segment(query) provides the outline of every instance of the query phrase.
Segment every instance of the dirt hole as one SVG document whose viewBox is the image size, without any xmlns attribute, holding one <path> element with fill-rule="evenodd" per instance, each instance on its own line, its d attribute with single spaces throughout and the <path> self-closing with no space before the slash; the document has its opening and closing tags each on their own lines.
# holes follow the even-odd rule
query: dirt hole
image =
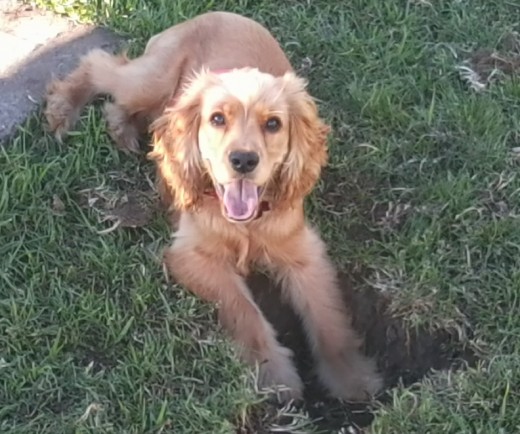
<svg viewBox="0 0 520 434">
<path fill-rule="evenodd" d="M 408 330 L 401 320 L 392 317 L 388 312 L 389 299 L 373 289 L 364 287 L 362 281 L 343 272 L 340 276 L 340 282 L 346 302 L 352 311 L 355 328 L 365 340 L 364 353 L 376 358 L 380 371 L 384 377 L 386 392 L 401 382 L 406 385 L 414 383 L 429 373 L 432 369 L 439 370 L 459 367 L 466 363 L 475 364 L 476 358 L 473 353 L 463 348 L 456 336 L 446 332 L 429 333 L 425 330 Z M 267 317 L 278 331 L 280 341 L 294 351 L 299 370 L 306 385 L 305 398 L 303 408 L 323 432 L 337 433 L 343 428 L 349 427 L 349 432 L 359 432 L 373 421 L 373 415 L 367 405 L 351 405 L 329 398 L 312 373 L 313 361 L 299 320 L 289 305 L 282 300 L 279 289 L 264 275 L 256 274 L 248 280 L 256 300 Z M 248 419 L 247 426 L 241 426 L 237 431 L 242 434 L 251 433 L 259 434 L 270 432 L 266 426 L 266 414 L 264 409 L 261 423 L 257 414 Z M 384 402 L 388 397 L 384 391 L 379 399 Z"/>
</svg>

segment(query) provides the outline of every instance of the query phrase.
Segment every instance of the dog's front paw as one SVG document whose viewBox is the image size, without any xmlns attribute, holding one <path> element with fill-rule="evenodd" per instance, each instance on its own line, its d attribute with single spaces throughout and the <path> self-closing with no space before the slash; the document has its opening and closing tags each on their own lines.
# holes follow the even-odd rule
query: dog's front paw
<svg viewBox="0 0 520 434">
<path fill-rule="evenodd" d="M 281 346 L 271 354 L 269 358 L 262 362 L 259 367 L 258 386 L 260 390 L 275 393 L 280 402 L 287 402 L 291 400 L 298 400 L 302 397 L 303 389 L 303 383 L 292 361 L 292 352 L 288 349 Z"/>
<path fill-rule="evenodd" d="M 351 350 L 347 353 L 345 352 L 338 354 L 334 358 L 327 360 L 324 359 L 319 362 L 318 369 L 318 376 L 333 396 L 350 401 L 367 401 L 381 391 L 383 384 L 382 378 L 377 371 L 375 361 L 363 355 L 356 350 Z"/>
</svg>

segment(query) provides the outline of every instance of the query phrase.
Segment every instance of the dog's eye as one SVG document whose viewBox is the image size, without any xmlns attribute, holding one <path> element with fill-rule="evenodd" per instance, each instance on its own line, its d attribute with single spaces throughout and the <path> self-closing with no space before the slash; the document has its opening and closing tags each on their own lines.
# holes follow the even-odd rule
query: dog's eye
<svg viewBox="0 0 520 434">
<path fill-rule="evenodd" d="M 279 118 L 275 117 L 270 117 L 265 123 L 265 130 L 269 132 L 274 133 L 280 130 L 281 126 L 281 121 Z"/>
<path fill-rule="evenodd" d="M 226 122 L 225 118 L 223 114 L 219 112 L 215 112 L 217 113 L 212 114 L 210 118 L 210 121 L 213 126 L 224 126 Z"/>
</svg>

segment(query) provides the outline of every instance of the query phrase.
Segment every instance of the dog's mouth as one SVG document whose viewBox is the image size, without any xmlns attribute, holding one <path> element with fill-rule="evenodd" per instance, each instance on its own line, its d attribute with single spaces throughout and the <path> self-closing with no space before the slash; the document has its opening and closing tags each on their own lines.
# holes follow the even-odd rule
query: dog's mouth
<svg viewBox="0 0 520 434">
<path fill-rule="evenodd" d="M 217 193 L 220 199 L 225 217 L 229 220 L 235 222 L 246 222 L 252 220 L 258 215 L 261 201 L 260 200 L 264 188 L 258 186 L 248 179 L 237 179 L 225 184 L 219 184 L 215 183 Z"/>
</svg>

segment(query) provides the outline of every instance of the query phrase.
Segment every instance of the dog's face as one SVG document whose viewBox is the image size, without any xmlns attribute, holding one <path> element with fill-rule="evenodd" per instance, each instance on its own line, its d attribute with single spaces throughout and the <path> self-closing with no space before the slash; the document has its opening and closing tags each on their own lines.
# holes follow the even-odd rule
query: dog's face
<svg viewBox="0 0 520 434">
<path fill-rule="evenodd" d="M 267 190 L 271 192 L 268 200 L 281 203 L 307 194 L 317 180 L 320 170 L 326 159 L 326 136 L 329 130 L 318 118 L 315 105 L 305 90 L 305 82 L 290 72 L 281 78 L 260 72 L 256 69 L 245 68 L 221 73 L 203 72 L 193 80 L 175 106 L 154 124 L 156 140 L 153 157 L 159 161 L 160 175 L 174 191 L 177 207 L 186 208 L 196 204 L 204 190 L 212 187 L 219 198 L 223 215 L 229 220 L 235 222 L 247 222 L 253 220 L 258 214 L 261 202 Z"/>
<path fill-rule="evenodd" d="M 211 86 L 205 91 L 200 108 L 200 122 L 198 134 L 198 146 L 206 168 L 211 177 L 216 191 L 221 202 L 224 215 L 231 221 L 248 221 L 256 216 L 264 191 L 289 153 L 289 106 L 284 94 L 282 81 L 270 75 L 251 70 L 246 73 L 242 71 L 235 71 L 219 74 L 220 83 L 216 86 Z"/>
</svg>

